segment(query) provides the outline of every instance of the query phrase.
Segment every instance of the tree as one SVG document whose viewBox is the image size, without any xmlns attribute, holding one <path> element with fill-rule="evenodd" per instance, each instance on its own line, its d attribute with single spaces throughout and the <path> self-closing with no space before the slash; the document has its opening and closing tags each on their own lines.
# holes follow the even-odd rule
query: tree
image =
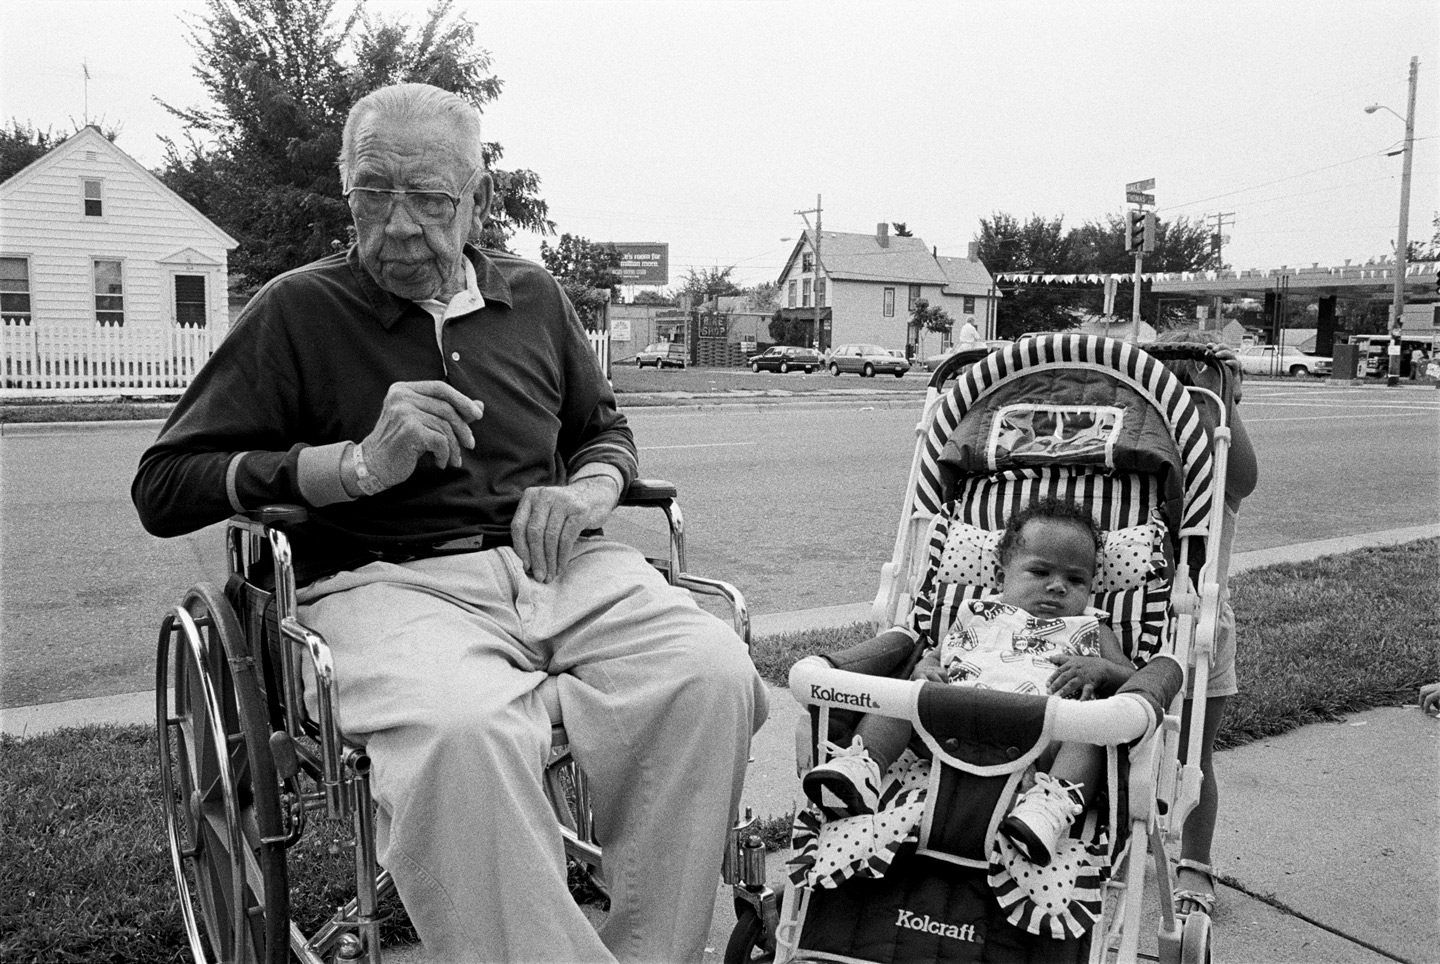
<svg viewBox="0 0 1440 964">
<path fill-rule="evenodd" d="M 773 310 L 779 306 L 780 286 L 774 282 L 762 282 L 743 289 L 740 293 L 748 298 L 754 311 L 761 312 Z"/>
<path fill-rule="evenodd" d="M 238 239 L 240 245 L 231 256 L 232 273 L 252 286 L 348 244 L 352 223 L 341 193 L 337 163 L 344 120 L 354 102 L 376 88 L 398 82 L 425 82 L 454 92 L 481 109 L 499 95 L 503 83 L 490 73 L 490 55 L 475 44 L 476 25 L 464 14 L 452 15 L 453 0 L 437 1 L 417 30 L 395 20 L 366 15 L 361 2 L 340 18 L 338 0 L 206 0 L 206 12 L 193 19 L 188 39 L 198 58 L 194 71 L 214 103 L 208 107 L 180 108 L 161 103 L 187 126 L 183 147 L 167 141 L 162 177 L 166 184 Z M 539 179 L 532 171 L 496 169 L 503 152 L 499 144 L 485 143 L 482 155 L 496 183 L 497 201 L 479 243 L 503 249 L 516 228 L 553 233 L 545 202 L 537 196 Z"/>
<path fill-rule="evenodd" d="M 923 344 L 923 336 L 926 331 L 944 334 L 952 330 L 955 320 L 942 308 L 930 305 L 927 299 L 921 298 L 916 301 L 912 314 L 910 325 L 916 335 L 917 353 L 923 357 L 923 351 L 919 349 Z"/>
<path fill-rule="evenodd" d="M 1134 256 L 1126 250 L 1126 216 L 1108 214 L 1103 221 L 1093 221 L 1065 232 L 1062 218 L 1047 219 L 1035 214 L 1025 223 L 999 211 L 988 220 L 982 219 L 979 240 L 979 258 L 992 273 L 1011 272 L 1046 274 L 1118 274 L 1126 277 L 1117 285 L 1116 306 L 1132 304 Z M 1031 331 L 1062 331 L 1076 326 L 1083 315 L 1103 312 L 1103 285 L 1021 285 L 1005 290 L 997 309 L 997 335 L 1010 339 Z M 1157 222 L 1155 250 L 1144 258 L 1144 270 L 1165 272 L 1192 271 L 1212 266 L 1214 255 L 1206 225 L 1183 218 Z M 1142 315 L 1162 330 L 1193 317 L 1191 302 L 1146 299 L 1142 288 Z"/>
<path fill-rule="evenodd" d="M 1437 212 L 1432 222 L 1434 229 L 1432 237 L 1428 243 L 1416 240 L 1407 242 L 1407 260 L 1411 262 L 1420 261 L 1440 261 L 1440 212 Z"/>
<path fill-rule="evenodd" d="M 558 245 L 553 247 L 542 240 L 540 252 L 544 265 L 559 281 L 586 327 L 593 330 L 599 328 L 604 307 L 614 296 L 622 280 L 619 268 L 622 256 L 614 246 L 597 244 L 583 237 L 566 233 L 560 237 Z"/>
<path fill-rule="evenodd" d="M 46 154 L 68 138 L 82 129 L 81 125 L 75 125 L 71 135 L 56 135 L 49 126 L 43 130 L 12 117 L 9 128 L 0 127 L 0 183 L 6 180 Z M 113 143 L 119 133 L 119 128 L 104 129 L 98 124 L 92 125 Z"/>
<path fill-rule="evenodd" d="M 716 267 L 708 269 L 689 269 L 680 289 L 680 295 L 689 295 L 692 305 L 697 306 L 720 296 L 741 294 L 741 287 L 730 278 L 735 266 L 722 268 Z"/>
<path fill-rule="evenodd" d="M 808 319 L 793 318 L 786 320 L 781 309 L 776 309 L 768 326 L 769 334 L 775 344 L 799 346 L 808 345 L 814 332 L 814 323 Z"/>
<path fill-rule="evenodd" d="M 1063 231 L 1062 218 L 1046 219 L 1037 214 L 1023 224 L 1011 215 L 997 212 L 989 219 L 981 219 L 978 257 L 990 272 L 1065 273 L 1072 271 L 1073 241 Z M 1062 331 L 1073 327 L 1079 322 L 1072 305 L 1072 293 L 1042 285 L 1018 285 L 1012 290 L 1006 289 L 997 306 L 996 331 L 998 337 L 1012 338 L 1031 331 Z"/>
<path fill-rule="evenodd" d="M 676 306 L 676 299 L 664 290 L 657 291 L 646 288 L 634 294 L 632 303 L 636 305 L 665 306 L 672 307 Z"/>
</svg>

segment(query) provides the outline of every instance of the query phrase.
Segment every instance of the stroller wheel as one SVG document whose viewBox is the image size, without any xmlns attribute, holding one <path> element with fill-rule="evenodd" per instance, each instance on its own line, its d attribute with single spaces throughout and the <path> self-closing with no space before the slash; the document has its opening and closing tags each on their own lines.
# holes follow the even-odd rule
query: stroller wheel
<svg viewBox="0 0 1440 964">
<path fill-rule="evenodd" d="M 764 923 L 755 908 L 748 904 L 741 904 L 737 910 L 738 920 L 727 944 L 723 959 L 724 964 L 748 964 L 748 962 L 764 962 L 773 961 L 775 956 L 773 936 L 765 933 Z M 766 937 L 770 937 L 768 950 Z"/>
<path fill-rule="evenodd" d="M 1211 964 L 1212 958 L 1211 937 L 1211 921 L 1209 915 L 1199 911 L 1195 911 L 1185 916 L 1181 937 L 1180 964 Z"/>
</svg>

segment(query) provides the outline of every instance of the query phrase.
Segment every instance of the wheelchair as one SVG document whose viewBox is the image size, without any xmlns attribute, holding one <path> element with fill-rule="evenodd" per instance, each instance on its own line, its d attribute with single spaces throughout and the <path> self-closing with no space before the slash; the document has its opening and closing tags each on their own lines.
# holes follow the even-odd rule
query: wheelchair
<svg viewBox="0 0 1440 964">
<path fill-rule="evenodd" d="M 381 962 L 382 904 L 396 892 L 389 872 L 379 867 L 366 747 L 343 738 L 338 725 L 333 664 L 326 641 L 297 619 L 295 572 L 289 533 L 308 518 L 306 508 L 273 506 L 233 517 L 226 529 L 228 579 L 222 591 L 210 584 L 194 585 L 162 620 L 158 641 L 156 703 L 162 806 L 184 928 L 196 963 L 251 964 Z M 316 814 L 342 829 L 337 844 L 353 849 L 355 894 L 312 934 L 292 918 L 288 855 Z M 552 746 L 543 781 L 572 869 L 604 893 L 603 854 L 595 839 L 586 778 L 570 754 L 553 679 L 541 687 L 552 722 Z M 646 557 L 674 585 L 727 606 L 738 636 L 750 645 L 749 615 L 742 593 L 727 583 L 690 574 L 685 565 L 684 523 L 674 484 L 637 479 L 620 506 L 661 509 L 666 519 L 668 549 L 663 557 Z M 756 817 L 748 811 L 734 822 L 726 843 L 721 878 L 734 889 L 736 907 L 774 915 L 775 894 L 766 887 L 764 851 L 755 832 Z M 312 689 L 316 714 L 306 711 L 305 687 Z"/>
</svg>

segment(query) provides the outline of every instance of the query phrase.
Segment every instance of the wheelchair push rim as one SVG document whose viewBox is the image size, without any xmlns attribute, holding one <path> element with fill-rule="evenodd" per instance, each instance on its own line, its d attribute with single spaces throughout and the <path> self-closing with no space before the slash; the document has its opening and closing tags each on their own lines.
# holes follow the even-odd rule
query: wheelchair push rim
<svg viewBox="0 0 1440 964">
<path fill-rule="evenodd" d="M 157 727 L 160 773 L 166 829 L 181 910 L 192 954 L 196 962 L 207 962 L 207 943 L 217 961 L 274 964 L 288 960 L 289 909 L 278 779 L 271 756 L 264 704 L 242 630 L 231 606 L 212 586 L 195 586 L 161 624 L 157 660 Z"/>
</svg>

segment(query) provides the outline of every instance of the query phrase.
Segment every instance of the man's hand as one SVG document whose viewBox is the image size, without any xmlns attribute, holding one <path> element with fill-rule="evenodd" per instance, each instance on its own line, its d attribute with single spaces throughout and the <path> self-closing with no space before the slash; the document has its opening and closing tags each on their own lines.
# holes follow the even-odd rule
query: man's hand
<svg viewBox="0 0 1440 964">
<path fill-rule="evenodd" d="M 1116 664 L 1100 656 L 1083 656 L 1055 653 L 1047 658 L 1058 667 L 1049 679 L 1049 691 L 1052 695 L 1089 700 L 1100 690 L 1123 680 Z"/>
<path fill-rule="evenodd" d="M 619 502 L 619 491 L 613 479 L 603 475 L 592 475 L 573 480 L 566 486 L 534 487 L 525 490 L 511 524 L 513 548 L 526 568 L 537 581 L 547 583 L 558 577 L 582 531 L 600 526 Z"/>
<path fill-rule="evenodd" d="M 373 476 L 388 488 L 412 476 L 420 457 L 429 452 L 438 466 L 461 466 L 463 450 L 474 449 L 475 436 L 468 424 L 483 417 L 484 403 L 468 398 L 444 381 L 394 382 L 387 392 L 381 414 L 373 430 L 362 442 L 366 465 Z"/>
</svg>

